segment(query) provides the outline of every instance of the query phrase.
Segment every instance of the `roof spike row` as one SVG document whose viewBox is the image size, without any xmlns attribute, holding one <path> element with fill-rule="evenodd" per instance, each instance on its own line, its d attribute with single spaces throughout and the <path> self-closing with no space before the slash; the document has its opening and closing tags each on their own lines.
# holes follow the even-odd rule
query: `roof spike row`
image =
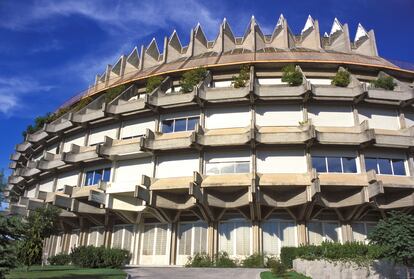
<svg viewBox="0 0 414 279">
<path fill-rule="evenodd" d="M 183 46 L 179 36 L 175 29 L 170 36 L 164 38 L 164 45 L 161 53 L 154 37 L 147 47 L 141 46 L 140 50 L 136 47 L 132 50 L 130 54 L 121 56 L 110 70 L 96 76 L 95 85 L 99 85 L 106 82 L 111 74 L 111 77 L 117 76 L 121 77 L 126 74 L 131 74 L 137 71 L 161 65 L 163 63 L 169 63 L 184 58 L 188 58 L 192 56 L 200 56 L 209 52 L 214 52 L 218 54 L 225 53 L 232 53 L 234 49 L 241 48 L 255 52 L 263 49 L 272 48 L 285 51 L 294 48 L 302 48 L 319 51 L 323 49 L 348 53 L 352 52 L 365 55 L 374 56 L 378 55 L 376 47 L 374 31 L 367 32 L 363 26 L 359 23 L 353 44 L 349 37 L 349 30 L 347 24 L 343 24 L 335 17 L 330 32 L 325 32 L 324 39 L 321 44 L 318 21 L 313 19 L 309 14 L 300 35 L 296 36 L 291 32 L 286 19 L 281 13 L 271 36 L 265 36 L 260 27 L 254 15 L 251 16 L 250 21 L 242 37 L 236 37 L 231 28 L 227 18 L 223 18 L 217 37 L 214 41 L 209 41 L 206 36 L 199 21 L 196 26 L 191 30 L 189 44 L 188 46 Z"/>
</svg>

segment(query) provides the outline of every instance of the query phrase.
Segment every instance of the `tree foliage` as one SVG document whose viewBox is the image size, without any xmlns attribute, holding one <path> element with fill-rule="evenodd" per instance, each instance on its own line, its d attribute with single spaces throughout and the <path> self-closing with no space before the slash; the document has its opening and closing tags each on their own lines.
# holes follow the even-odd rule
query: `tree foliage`
<svg viewBox="0 0 414 279">
<path fill-rule="evenodd" d="M 303 82 L 303 76 L 302 72 L 298 69 L 292 64 L 285 66 L 282 70 L 283 73 L 282 78 L 282 82 L 286 82 L 290 85 L 288 86 L 298 86 L 302 84 Z"/>
<path fill-rule="evenodd" d="M 16 246 L 17 242 L 22 236 L 25 231 L 25 227 L 21 221 L 20 217 L 12 216 L 6 216 L 0 215 L 0 279 L 3 279 L 10 269 L 16 267 L 17 265 Z"/>
<path fill-rule="evenodd" d="M 232 77 L 232 85 L 235 87 L 233 88 L 238 88 L 245 87 L 250 77 L 250 74 L 249 65 L 243 65 L 238 75 Z"/>
<path fill-rule="evenodd" d="M 384 76 L 386 77 L 379 77 L 375 80 L 371 82 L 371 85 L 376 88 L 381 88 L 387 90 L 394 90 L 395 86 L 397 85 L 392 77 L 388 76 Z"/>
<path fill-rule="evenodd" d="M 380 220 L 375 228 L 369 233 L 368 238 L 371 243 L 382 245 L 386 247 L 385 254 L 387 257 L 398 263 L 402 263 L 408 265 L 414 265 L 414 216 L 397 211 L 393 211 L 389 213 L 388 218 Z"/>
<path fill-rule="evenodd" d="M 163 77 L 161 76 L 152 76 L 147 79 L 146 86 L 146 93 L 151 93 L 162 83 L 163 79 Z"/>
<path fill-rule="evenodd" d="M 22 240 L 19 244 L 19 258 L 22 263 L 28 267 L 41 262 L 43 246 L 43 240 L 53 234 L 57 234 L 58 230 L 56 224 L 59 214 L 59 209 L 52 207 L 41 207 L 32 212 L 27 219 L 27 223 L 25 232 L 24 236 Z"/>
<path fill-rule="evenodd" d="M 108 89 L 105 93 L 105 102 L 108 103 L 114 99 L 126 89 L 128 87 L 124 84 L 113 88 Z"/>
<path fill-rule="evenodd" d="M 202 67 L 198 67 L 200 68 L 193 69 L 186 72 L 183 75 L 179 82 L 181 89 L 180 91 L 183 93 L 188 93 L 193 91 L 194 87 L 195 86 L 205 78 L 207 74 L 207 70 Z"/>
<path fill-rule="evenodd" d="M 350 84 L 351 80 L 350 74 L 347 70 L 341 69 L 336 74 L 331 83 L 332 85 L 340 87 L 346 87 Z"/>
</svg>

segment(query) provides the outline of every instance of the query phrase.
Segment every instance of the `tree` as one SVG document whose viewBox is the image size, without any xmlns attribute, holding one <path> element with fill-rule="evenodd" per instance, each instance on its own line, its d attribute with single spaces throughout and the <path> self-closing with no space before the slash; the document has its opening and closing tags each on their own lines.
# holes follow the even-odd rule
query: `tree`
<svg viewBox="0 0 414 279">
<path fill-rule="evenodd" d="M 407 265 L 412 265 L 414 262 L 414 216 L 397 211 L 393 211 L 389 213 L 388 218 L 380 220 L 375 228 L 368 236 L 371 243 L 381 245 L 386 247 L 385 256 L 393 260 L 397 263 L 401 263 Z"/>
<path fill-rule="evenodd" d="M 0 170 L 0 209 L 2 208 L 2 204 L 5 200 L 4 193 L 6 186 L 4 172 L 4 170 Z"/>
<path fill-rule="evenodd" d="M 205 68 L 199 67 L 200 68 L 193 69 L 186 72 L 183 75 L 179 82 L 179 83 L 181 87 L 181 93 L 188 93 L 193 91 L 194 87 L 195 86 L 205 78 L 207 74 L 207 70 Z"/>
<path fill-rule="evenodd" d="M 32 212 L 27 219 L 26 231 L 24 237 L 19 246 L 19 257 L 23 264 L 28 268 L 32 265 L 41 262 L 43 246 L 43 240 L 53 234 L 56 234 L 58 231 L 56 224 L 59 214 L 59 209 L 52 207 L 41 207 Z"/>
<path fill-rule="evenodd" d="M 336 74 L 331 83 L 332 85 L 340 87 L 347 87 L 351 81 L 350 73 L 346 70 L 344 69 L 340 69 Z"/>
<path fill-rule="evenodd" d="M 282 76 L 282 82 L 287 82 L 289 86 L 298 86 L 302 84 L 303 82 L 303 76 L 302 72 L 298 69 L 292 64 L 289 65 L 282 68 L 283 75 Z"/>
<path fill-rule="evenodd" d="M 232 86 L 233 84 L 234 88 L 238 88 L 245 87 L 248 80 L 249 80 L 250 76 L 250 74 L 249 65 L 243 65 L 238 75 L 232 77 Z"/>
<path fill-rule="evenodd" d="M 395 86 L 397 85 L 392 77 L 388 76 L 384 76 L 386 77 L 379 77 L 375 80 L 371 82 L 372 86 L 376 88 L 381 88 L 387 90 L 394 90 Z"/>
<path fill-rule="evenodd" d="M 25 230 L 25 227 L 21 221 L 21 218 L 16 216 L 8 216 L 0 215 L 0 279 L 3 279 L 10 269 L 17 266 L 16 245 L 19 239 L 22 237 Z"/>
</svg>

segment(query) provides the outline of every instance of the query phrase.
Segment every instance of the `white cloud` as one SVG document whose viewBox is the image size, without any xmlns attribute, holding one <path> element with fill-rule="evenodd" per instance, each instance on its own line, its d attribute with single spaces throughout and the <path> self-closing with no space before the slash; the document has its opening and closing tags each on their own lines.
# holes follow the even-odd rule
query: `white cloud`
<svg viewBox="0 0 414 279">
<path fill-rule="evenodd" d="M 25 103 L 23 99 L 24 95 L 28 94 L 28 93 L 41 91 L 42 92 L 49 91 L 54 87 L 49 85 L 42 85 L 38 82 L 30 78 L 26 78 L 22 77 L 21 78 L 5 77 L 0 77 L 0 112 L 6 116 L 10 116 L 16 110 L 25 106 Z"/>
</svg>

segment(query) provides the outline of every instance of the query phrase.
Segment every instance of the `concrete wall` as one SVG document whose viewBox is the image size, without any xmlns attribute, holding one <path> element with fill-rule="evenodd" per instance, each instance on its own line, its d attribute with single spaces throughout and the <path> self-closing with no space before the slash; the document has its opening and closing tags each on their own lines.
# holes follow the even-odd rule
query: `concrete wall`
<svg viewBox="0 0 414 279">
<path fill-rule="evenodd" d="M 302 109 L 300 104 L 296 104 L 288 105 L 285 104 L 281 105 L 256 105 L 256 124 L 260 126 L 298 126 L 299 122 L 303 121 L 303 114 Z"/>
<path fill-rule="evenodd" d="M 240 127 L 245 127 L 250 125 L 251 116 L 249 106 L 233 106 L 231 107 L 209 108 L 206 109 L 206 116 L 205 125 L 207 129 L 229 128 Z"/>
<path fill-rule="evenodd" d="M 40 183 L 39 187 L 39 191 L 52 192 L 53 190 L 54 182 L 54 178 L 47 178 L 49 179 L 42 180 Z"/>
<path fill-rule="evenodd" d="M 339 105 L 334 106 L 331 104 L 327 105 L 323 105 L 319 104 L 320 105 L 311 104 L 308 108 L 308 118 L 312 121 L 311 123 L 316 126 L 326 126 L 347 127 L 354 126 L 354 118 L 351 106 Z"/>
<path fill-rule="evenodd" d="M 79 172 L 75 170 L 75 171 L 68 172 L 63 174 L 59 176 L 58 177 L 57 181 L 56 190 L 61 189 L 66 185 L 73 186 L 77 186 L 78 182 L 78 176 Z"/>
<path fill-rule="evenodd" d="M 142 118 L 129 120 L 122 122 L 120 139 L 124 139 L 122 138 L 134 137 L 140 135 L 145 135 L 146 129 L 151 129 L 153 132 L 155 129 L 155 122 L 153 117 L 145 117 L 147 118 Z"/>
<path fill-rule="evenodd" d="M 141 184 L 142 175 L 152 176 L 153 172 L 153 165 L 152 158 L 143 158 L 141 159 L 137 159 L 118 161 L 116 164 L 115 172 L 113 176 L 112 182 L 113 186 L 117 184 L 130 184 L 137 185 Z"/>
<path fill-rule="evenodd" d="M 293 262 L 293 269 L 298 272 L 315 279 L 335 279 L 358 278 L 380 279 L 385 278 L 399 278 L 403 279 L 408 277 L 406 275 L 407 269 L 402 266 L 393 266 L 390 262 L 384 261 L 374 261 L 369 268 L 364 266 L 359 267 L 354 264 L 349 263 L 333 262 L 322 260 L 317 260 L 311 261 L 299 259 L 295 259 Z M 412 275 L 414 270 L 411 269 Z"/>
<path fill-rule="evenodd" d="M 199 153 L 190 153 L 188 154 L 180 154 L 162 155 L 157 158 L 156 178 L 160 178 L 175 177 L 192 176 L 194 171 L 199 171 Z"/>
<path fill-rule="evenodd" d="M 396 130 L 400 129 L 398 113 L 396 109 L 384 108 L 362 107 L 358 108 L 359 115 L 359 119 L 360 123 L 365 120 L 368 120 L 370 128 L 385 129 Z"/>
<path fill-rule="evenodd" d="M 104 142 L 104 137 L 107 136 L 111 138 L 116 139 L 117 137 L 117 130 L 119 126 L 118 122 L 117 124 L 112 124 L 110 125 L 97 128 L 91 130 L 90 133 L 88 141 L 88 145 L 91 145 L 99 143 Z"/>
<path fill-rule="evenodd" d="M 256 152 L 257 160 L 257 172 L 262 173 L 303 173 L 307 172 L 307 163 L 304 150 L 278 149 L 261 149 Z"/>
<path fill-rule="evenodd" d="M 75 135 L 74 135 L 65 139 L 63 147 L 63 152 L 69 152 L 70 150 L 71 144 L 74 144 L 80 146 L 84 146 L 85 138 L 85 133 L 80 133 Z"/>
</svg>

